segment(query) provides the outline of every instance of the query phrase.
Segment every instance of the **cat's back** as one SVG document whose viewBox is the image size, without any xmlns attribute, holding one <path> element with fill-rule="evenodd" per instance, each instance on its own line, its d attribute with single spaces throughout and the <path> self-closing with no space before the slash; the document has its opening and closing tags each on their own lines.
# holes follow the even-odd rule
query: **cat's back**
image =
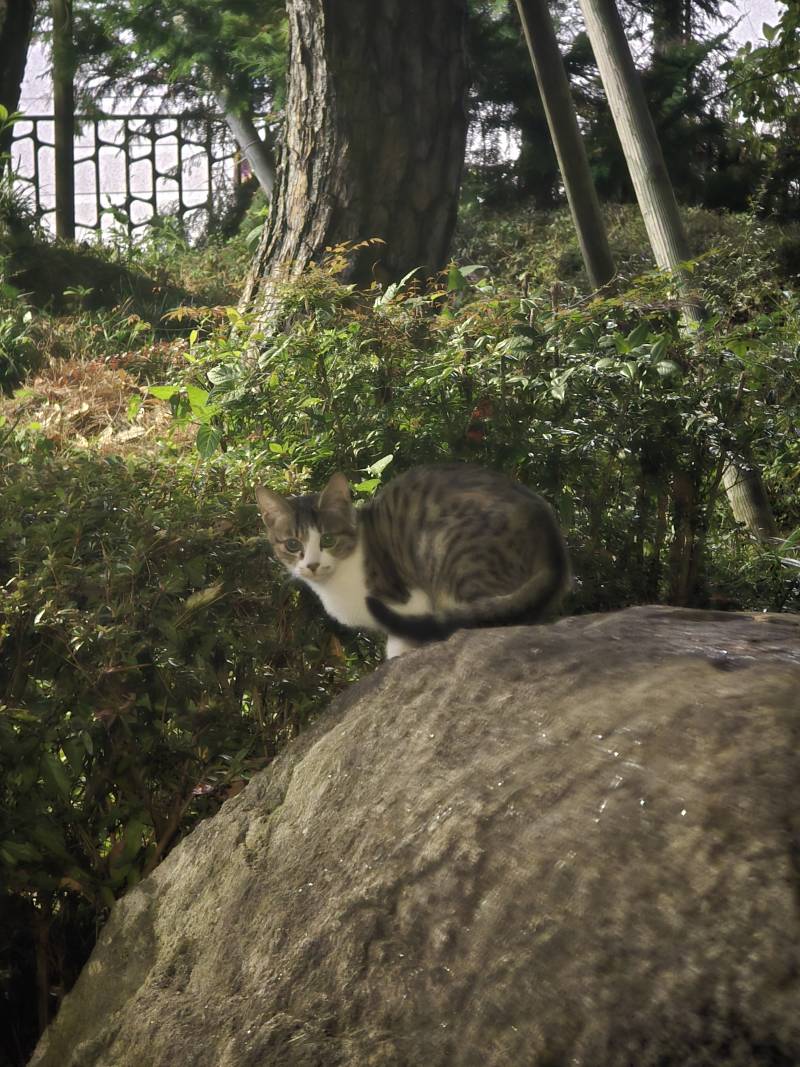
<svg viewBox="0 0 800 1067">
<path fill-rule="evenodd" d="M 389 482 L 362 516 L 369 609 L 387 631 L 400 639 L 423 640 L 438 639 L 462 626 L 488 625 L 539 618 L 557 602 L 570 585 L 569 553 L 554 512 L 540 495 L 502 473 L 469 464 L 445 463 L 415 467 Z M 424 597 L 431 608 L 420 613 L 414 593 Z M 392 601 L 413 605 L 403 612 L 389 606 Z"/>
<path fill-rule="evenodd" d="M 391 480 L 380 492 L 373 505 L 377 513 L 385 513 L 396 521 L 403 518 L 409 524 L 426 523 L 436 518 L 456 520 L 501 511 L 518 510 L 522 512 L 550 510 L 545 501 L 531 489 L 503 473 L 468 463 L 441 463 L 422 465 L 411 469 Z"/>
</svg>

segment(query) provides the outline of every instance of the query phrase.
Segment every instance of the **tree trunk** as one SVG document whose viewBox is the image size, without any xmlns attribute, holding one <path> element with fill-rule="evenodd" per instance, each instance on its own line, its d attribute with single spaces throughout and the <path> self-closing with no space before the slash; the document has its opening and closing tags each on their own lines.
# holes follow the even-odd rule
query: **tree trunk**
<svg viewBox="0 0 800 1067">
<path fill-rule="evenodd" d="M 230 130 L 261 188 L 268 198 L 272 196 L 275 180 L 275 166 L 271 144 L 259 136 L 249 112 L 236 103 L 225 88 L 217 88 L 216 96 Z"/>
<path fill-rule="evenodd" d="M 72 0 L 52 0 L 53 36 L 53 96 L 54 118 L 55 190 L 55 227 L 57 237 L 67 240 L 75 239 L 74 138 L 74 83 L 75 61 L 72 34 Z"/>
<path fill-rule="evenodd" d="M 220 55 L 205 55 L 202 62 L 210 88 L 224 116 L 229 129 L 258 183 L 268 198 L 272 196 L 276 175 L 273 144 L 271 134 L 267 127 L 263 140 L 255 128 L 249 103 L 238 98 L 232 87 L 229 73 L 224 64 L 224 56 Z M 195 10 L 190 6 L 172 19 L 172 33 L 182 38 L 189 52 L 192 47 L 192 42 L 203 36 L 205 30 L 201 9 Z"/>
<path fill-rule="evenodd" d="M 50 978 L 49 955 L 49 941 L 51 914 L 49 903 L 44 909 L 37 908 L 33 913 L 33 931 L 35 947 L 37 999 L 37 1014 L 39 1033 L 42 1034 L 48 1025 L 50 1013 Z"/>
<path fill-rule="evenodd" d="M 672 521 L 674 534 L 669 553 L 669 565 L 670 573 L 668 602 L 680 606 L 700 606 L 700 576 L 702 572 L 701 559 L 704 547 L 704 539 L 702 535 L 698 477 L 695 469 L 675 471 L 672 482 Z"/>
<path fill-rule="evenodd" d="M 615 125 L 617 130 L 656 261 L 660 268 L 680 274 L 681 264 L 689 258 L 688 244 L 672 186 L 638 75 L 614 0 L 580 0 L 589 38 Z M 688 308 L 688 312 L 696 317 L 696 309 Z"/>
<path fill-rule="evenodd" d="M 661 269 L 672 272 L 684 290 L 683 310 L 686 320 L 700 321 L 704 309 L 690 298 L 684 285 L 685 275 L 682 265 L 689 257 L 689 246 L 661 149 L 619 14 L 614 0 L 580 0 L 589 38 L 612 114 L 620 139 L 656 262 Z M 764 538 L 763 528 L 770 526 L 764 507 L 770 508 L 759 470 L 739 457 L 731 456 L 723 481 L 734 516 L 741 515 L 753 537 Z M 747 477 L 740 477 L 741 470 L 747 470 Z"/>
<path fill-rule="evenodd" d="M 592 288 L 597 289 L 609 282 L 615 273 L 614 265 L 571 95 L 569 85 L 546 0 L 516 0 L 518 10 L 557 157 L 586 269 Z"/>
<path fill-rule="evenodd" d="M 298 275 L 329 247 L 378 238 L 382 242 L 350 251 L 342 279 L 360 286 L 397 279 L 417 267 L 431 274 L 445 265 L 455 221 L 466 137 L 465 0 L 373 0 L 347 4 L 337 0 L 287 0 L 290 40 L 286 123 L 274 207 L 247 280 L 242 306 L 268 313 L 274 281 Z"/>
<path fill-rule="evenodd" d="M 684 44 L 690 39 L 687 35 L 687 31 L 690 26 L 690 18 L 691 0 L 656 0 L 650 6 L 652 13 L 653 52 L 656 57 L 663 58 L 668 55 L 675 46 Z"/>
<path fill-rule="evenodd" d="M 729 501 L 734 519 L 745 526 L 748 532 L 759 540 L 767 540 L 777 536 L 777 531 L 769 500 L 758 468 L 739 459 L 731 459 L 724 468 L 722 483 Z"/>
<path fill-rule="evenodd" d="M 11 114 L 17 109 L 35 14 L 36 0 L 0 0 L 0 102 Z M 9 129 L 0 134 L 0 155 L 9 151 L 13 132 Z"/>
</svg>

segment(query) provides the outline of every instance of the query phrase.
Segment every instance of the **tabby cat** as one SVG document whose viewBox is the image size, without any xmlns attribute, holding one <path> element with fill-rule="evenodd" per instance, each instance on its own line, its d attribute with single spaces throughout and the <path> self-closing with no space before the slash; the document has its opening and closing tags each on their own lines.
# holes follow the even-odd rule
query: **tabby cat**
<svg viewBox="0 0 800 1067">
<path fill-rule="evenodd" d="M 387 633 L 387 658 L 426 642 L 445 638 L 458 628 L 537 621 L 559 601 L 571 583 L 567 550 L 552 509 L 538 494 L 502 474 L 467 464 L 446 464 L 416 467 L 390 481 L 372 501 L 356 509 L 344 474 L 334 474 L 321 493 L 286 497 L 260 485 L 255 493 L 275 554 L 291 574 L 309 584 L 331 616 L 347 626 Z"/>
</svg>

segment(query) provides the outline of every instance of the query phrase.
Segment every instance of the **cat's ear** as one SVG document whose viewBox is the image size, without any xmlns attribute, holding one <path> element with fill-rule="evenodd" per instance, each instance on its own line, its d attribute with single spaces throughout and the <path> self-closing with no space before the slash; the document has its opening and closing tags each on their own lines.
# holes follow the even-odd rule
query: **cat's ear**
<svg viewBox="0 0 800 1067">
<path fill-rule="evenodd" d="M 348 480 L 344 474 L 337 472 L 331 477 L 320 495 L 319 504 L 320 509 L 345 509 L 349 510 L 352 506 L 352 500 Z"/>
<path fill-rule="evenodd" d="M 291 508 L 287 500 L 279 494 L 265 486 L 257 486 L 254 491 L 263 522 L 270 529 L 281 516 L 288 516 L 291 512 Z"/>
</svg>

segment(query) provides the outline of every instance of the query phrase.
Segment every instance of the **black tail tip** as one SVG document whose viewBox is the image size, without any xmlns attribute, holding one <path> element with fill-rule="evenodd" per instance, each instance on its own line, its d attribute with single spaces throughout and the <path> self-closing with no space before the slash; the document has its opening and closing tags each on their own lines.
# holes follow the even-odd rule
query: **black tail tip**
<svg viewBox="0 0 800 1067">
<path fill-rule="evenodd" d="M 375 597 L 369 595 L 366 599 L 367 608 L 380 626 L 393 635 L 423 642 L 441 640 L 448 636 L 453 631 L 453 627 L 447 627 L 431 616 L 407 616 L 399 614 Z"/>
</svg>

